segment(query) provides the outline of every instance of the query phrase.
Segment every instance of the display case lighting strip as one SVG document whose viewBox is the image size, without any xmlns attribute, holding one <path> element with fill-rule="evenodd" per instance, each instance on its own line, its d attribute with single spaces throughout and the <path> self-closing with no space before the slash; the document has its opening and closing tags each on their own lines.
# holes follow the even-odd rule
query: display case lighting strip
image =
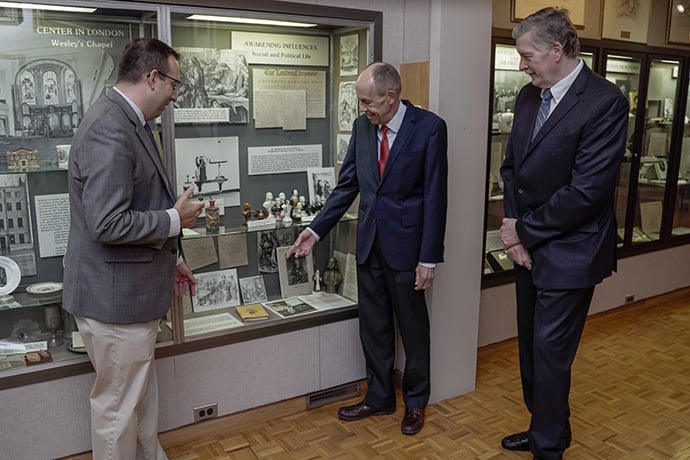
<svg viewBox="0 0 690 460">
<path fill-rule="evenodd" d="M 51 11 L 76 12 L 91 13 L 95 12 L 96 8 L 79 7 L 69 6 L 27 3 L 0 2 L 0 7 L 42 10 Z"/>
<path fill-rule="evenodd" d="M 187 19 L 192 20 L 209 21 L 220 22 L 237 23 L 257 25 L 268 25 L 294 27 L 316 27 L 318 24 L 309 23 L 274 20 L 250 18 L 239 17 L 221 16 L 207 15 L 195 14 L 188 17 Z"/>
</svg>

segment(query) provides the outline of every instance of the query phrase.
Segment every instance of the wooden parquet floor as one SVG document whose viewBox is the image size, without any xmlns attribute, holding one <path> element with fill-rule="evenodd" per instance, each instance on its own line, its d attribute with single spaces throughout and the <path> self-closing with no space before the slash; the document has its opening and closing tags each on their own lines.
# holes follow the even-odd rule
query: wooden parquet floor
<svg viewBox="0 0 690 460">
<path fill-rule="evenodd" d="M 400 434 L 401 408 L 395 414 L 353 422 L 343 422 L 337 419 L 337 407 L 356 402 L 357 398 L 304 411 L 304 400 L 300 398 L 201 423 L 162 434 L 161 439 L 170 460 L 259 459 L 400 459 L 461 460 L 531 459 L 531 453 L 503 451 L 499 441 L 505 434 L 526 429 L 529 416 L 523 405 L 518 370 L 516 343 L 515 339 L 479 348 L 476 391 L 428 406 L 425 428 L 414 437 Z M 567 460 L 621 459 L 630 460 L 671 459 L 690 459 L 690 292 L 689 288 L 589 317 L 573 371 L 571 398 L 573 441 L 565 456 Z M 83 455 L 73 459 L 91 458 Z"/>
</svg>

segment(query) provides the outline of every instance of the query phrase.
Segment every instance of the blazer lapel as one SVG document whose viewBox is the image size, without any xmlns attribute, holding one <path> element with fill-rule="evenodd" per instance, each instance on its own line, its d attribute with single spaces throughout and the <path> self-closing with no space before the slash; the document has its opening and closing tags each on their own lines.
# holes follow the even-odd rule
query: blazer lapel
<svg viewBox="0 0 690 460">
<path fill-rule="evenodd" d="M 405 103 L 407 107 L 403 121 L 392 145 L 381 180 L 381 183 L 389 173 L 390 167 L 396 160 L 407 144 L 412 134 L 416 120 L 415 106 L 406 103 L 406 101 L 401 101 L 401 103 Z"/>
<path fill-rule="evenodd" d="M 107 94 L 109 98 L 121 108 L 135 128 L 136 134 L 140 140 L 147 154 L 154 164 L 165 186 L 172 203 L 176 202 L 176 196 L 170 182 L 166 171 L 162 163 L 161 158 L 149 137 L 135 112 L 126 100 L 116 91 L 111 89 Z"/>
<path fill-rule="evenodd" d="M 585 65 L 569 89 L 553 111 L 546 120 L 529 145 L 522 160 L 524 160 L 530 154 L 543 138 L 547 136 L 570 111 L 577 105 L 579 98 L 579 94 L 583 91 L 591 72 L 587 66 Z M 538 110 L 538 103 L 535 109 L 531 109 L 534 111 L 534 119 Z"/>
</svg>

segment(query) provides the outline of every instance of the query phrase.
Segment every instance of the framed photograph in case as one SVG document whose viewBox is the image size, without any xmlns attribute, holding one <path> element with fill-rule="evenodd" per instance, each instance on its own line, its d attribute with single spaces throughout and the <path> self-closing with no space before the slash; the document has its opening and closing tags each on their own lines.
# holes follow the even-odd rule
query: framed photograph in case
<svg viewBox="0 0 690 460">
<path fill-rule="evenodd" d="M 310 294 L 313 290 L 313 285 L 314 271 L 312 254 L 298 258 L 293 255 L 287 260 L 285 256 L 290 246 L 277 247 L 277 255 L 281 297 L 286 298 L 306 294 Z"/>
</svg>

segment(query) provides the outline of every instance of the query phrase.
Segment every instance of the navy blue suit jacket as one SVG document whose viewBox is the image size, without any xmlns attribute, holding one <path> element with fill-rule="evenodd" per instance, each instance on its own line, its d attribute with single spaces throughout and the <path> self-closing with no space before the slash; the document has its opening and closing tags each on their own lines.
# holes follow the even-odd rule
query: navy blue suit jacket
<svg viewBox="0 0 690 460">
<path fill-rule="evenodd" d="M 377 234 L 385 261 L 396 271 L 413 270 L 419 262 L 437 263 L 443 261 L 447 200 L 447 130 L 445 122 L 433 113 L 414 106 L 408 101 L 402 101 L 407 107 L 402 124 L 390 151 L 383 176 L 379 179 L 377 145 L 377 127 L 362 115 L 354 123 L 350 143 L 339 175 L 338 184 L 329 197 L 324 208 L 310 226 L 321 237 L 325 236 L 345 213 L 356 197 L 360 193 L 356 258 L 361 265 L 367 258 Z"/>
<path fill-rule="evenodd" d="M 528 83 L 518 94 L 513 127 L 501 171 L 504 182 L 504 205 L 506 217 L 518 218 L 516 229 L 521 242 L 531 252 L 533 284 L 539 288 L 572 289 L 591 287 L 610 275 L 616 266 L 617 225 L 614 210 L 616 180 L 625 149 L 628 115 L 628 101 L 618 89 L 585 66 L 533 140 L 530 139 L 541 100 L 540 89 Z"/>
</svg>

